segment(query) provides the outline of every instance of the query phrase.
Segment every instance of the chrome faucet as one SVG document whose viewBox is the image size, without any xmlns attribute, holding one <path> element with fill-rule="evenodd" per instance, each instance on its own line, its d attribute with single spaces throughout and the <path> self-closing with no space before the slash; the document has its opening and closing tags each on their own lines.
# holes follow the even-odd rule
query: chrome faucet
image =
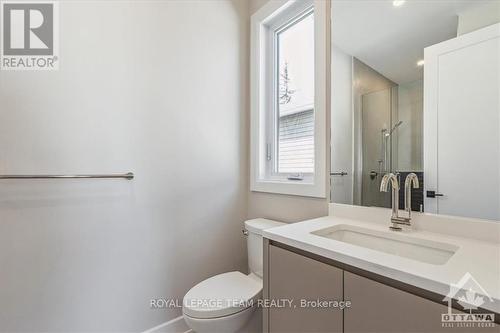
<svg viewBox="0 0 500 333">
<path fill-rule="evenodd" d="M 387 192 L 389 183 L 391 183 L 392 193 L 392 209 L 391 222 L 390 229 L 396 231 L 400 231 L 403 229 L 398 225 L 407 225 L 407 226 L 411 225 L 409 218 L 399 217 L 398 213 L 399 211 L 399 182 L 397 176 L 392 173 L 384 175 L 381 181 L 380 188 L 380 192 Z"/>
<path fill-rule="evenodd" d="M 407 211 L 408 215 L 408 220 L 411 220 L 411 213 L 412 209 L 411 204 L 411 189 L 413 184 L 413 188 L 419 188 L 419 181 L 417 175 L 414 173 L 409 173 L 406 178 L 405 181 L 405 210 Z"/>
</svg>

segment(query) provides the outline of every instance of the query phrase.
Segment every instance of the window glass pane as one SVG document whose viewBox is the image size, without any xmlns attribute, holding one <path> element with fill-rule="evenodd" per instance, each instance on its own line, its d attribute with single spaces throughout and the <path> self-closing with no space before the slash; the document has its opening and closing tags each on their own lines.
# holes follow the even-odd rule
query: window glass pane
<svg viewBox="0 0 500 333">
<path fill-rule="evenodd" d="M 314 173 L 314 16 L 312 12 L 277 34 L 277 62 L 278 66 L 277 91 L 277 156 L 276 171 L 280 173 Z"/>
</svg>

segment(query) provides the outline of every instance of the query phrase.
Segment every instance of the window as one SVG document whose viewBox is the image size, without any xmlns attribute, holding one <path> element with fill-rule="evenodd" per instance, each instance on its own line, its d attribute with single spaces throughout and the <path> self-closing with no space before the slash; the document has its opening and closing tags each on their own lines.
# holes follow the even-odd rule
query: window
<svg viewBox="0 0 500 333">
<path fill-rule="evenodd" d="M 251 77 L 252 135 L 251 190 L 258 191 L 320 197 L 325 197 L 326 173 L 326 105 L 327 49 L 327 11 L 328 1 L 271 1 L 252 16 Z"/>
<path fill-rule="evenodd" d="M 275 172 L 299 179 L 305 174 L 314 174 L 314 13 L 311 9 L 277 32 L 275 38 L 277 71 L 274 80 L 277 84 L 276 103 L 276 116 L 278 125 L 275 164 Z"/>
</svg>

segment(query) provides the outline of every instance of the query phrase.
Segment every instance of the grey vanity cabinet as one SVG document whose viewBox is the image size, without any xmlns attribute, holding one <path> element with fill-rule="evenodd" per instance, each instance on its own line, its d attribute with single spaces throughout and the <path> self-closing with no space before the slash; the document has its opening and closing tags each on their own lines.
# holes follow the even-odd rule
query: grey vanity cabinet
<svg viewBox="0 0 500 333">
<path fill-rule="evenodd" d="M 351 300 L 352 306 L 344 312 L 344 333 L 369 332 L 394 332 L 398 333 L 413 332 L 448 332 L 453 329 L 441 327 L 441 313 L 447 313 L 447 307 L 426 299 L 349 272 L 344 271 L 344 296 L 347 300 Z"/>
<path fill-rule="evenodd" d="M 328 333 L 338 332 L 353 333 L 400 333 L 479 332 L 486 333 L 493 332 L 500 333 L 500 327 L 455 327 L 442 327 L 441 316 L 449 310 L 439 297 L 432 300 L 417 295 L 418 291 L 408 287 L 397 288 L 390 286 L 392 282 L 385 278 L 371 276 L 372 274 L 344 265 L 332 263 L 326 259 L 294 249 L 287 249 L 266 242 L 264 249 L 264 297 L 270 300 L 293 299 L 296 306 L 280 308 L 272 307 L 264 308 L 264 332 L 277 333 L 301 332 Z M 343 310 L 328 308 L 323 309 L 313 308 L 302 308 L 298 302 L 302 299 L 313 300 L 318 299 L 351 301 L 351 307 Z M 453 313 L 460 313 L 455 308 Z"/>
<path fill-rule="evenodd" d="M 305 307 L 301 307 L 301 300 L 333 299 L 341 300 L 343 287 L 342 282 L 342 270 L 332 266 L 275 246 L 268 246 L 268 253 L 267 271 L 268 284 L 266 290 L 268 299 L 276 301 L 293 299 L 293 305 L 279 308 L 276 303 L 267 309 L 267 331 L 264 327 L 265 332 L 279 333 L 306 332 L 342 332 L 342 310 L 334 309 L 324 309 Z"/>
<path fill-rule="evenodd" d="M 441 322 L 441 315 L 448 312 L 447 306 L 387 285 L 349 272 L 344 270 L 344 294 L 345 300 L 350 300 L 352 304 L 350 308 L 344 310 L 344 333 L 382 332 L 387 333 L 416 333 L 465 332 L 470 333 L 479 332 L 488 333 L 493 332 L 500 333 L 500 327 L 457 326 L 449 327 L 443 326 Z M 454 308 L 452 313 L 462 313 Z"/>
</svg>

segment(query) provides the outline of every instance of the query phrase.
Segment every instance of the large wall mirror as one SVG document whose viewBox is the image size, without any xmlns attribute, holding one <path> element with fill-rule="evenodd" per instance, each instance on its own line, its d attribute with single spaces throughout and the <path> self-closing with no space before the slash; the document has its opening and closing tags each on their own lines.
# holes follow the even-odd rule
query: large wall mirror
<svg viewBox="0 0 500 333">
<path fill-rule="evenodd" d="M 420 188 L 412 190 L 412 210 L 433 213 L 496 220 L 500 220 L 500 35 L 500 2 L 475 0 L 467 1 L 413 1 L 332 1 L 332 83 L 331 148 L 331 202 L 366 206 L 391 207 L 391 192 L 380 192 L 381 178 L 388 173 L 394 173 L 403 184 L 408 173 L 416 173 L 420 182 Z M 403 200 L 398 200 L 402 210 Z M 404 191 L 400 190 L 401 199 Z"/>
</svg>

